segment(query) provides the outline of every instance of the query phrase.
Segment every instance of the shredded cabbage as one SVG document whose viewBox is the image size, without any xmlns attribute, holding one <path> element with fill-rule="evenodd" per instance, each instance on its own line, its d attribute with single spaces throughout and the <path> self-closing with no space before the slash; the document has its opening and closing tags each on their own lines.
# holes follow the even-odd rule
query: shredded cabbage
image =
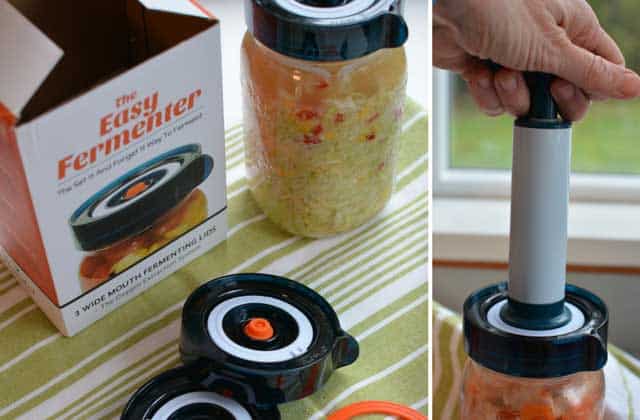
<svg viewBox="0 0 640 420">
<path fill-rule="evenodd" d="M 244 69 L 245 99 L 245 155 L 249 182 L 253 196 L 269 218 L 289 232 L 304 236 L 321 237 L 352 229 L 372 218 L 385 206 L 392 192 L 402 113 L 405 100 L 406 72 L 404 50 L 385 50 L 359 60 L 342 63 L 309 63 L 284 57 L 268 50 L 250 37 L 245 39 Z"/>
</svg>

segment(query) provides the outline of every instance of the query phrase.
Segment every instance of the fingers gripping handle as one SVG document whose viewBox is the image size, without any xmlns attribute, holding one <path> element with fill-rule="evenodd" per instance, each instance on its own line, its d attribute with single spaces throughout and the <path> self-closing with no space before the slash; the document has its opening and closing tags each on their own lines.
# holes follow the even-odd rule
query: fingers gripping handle
<svg viewBox="0 0 640 420">
<path fill-rule="evenodd" d="M 554 78 L 552 74 L 537 72 L 526 72 L 525 77 L 530 94 L 530 106 L 528 114 L 521 119 L 536 120 L 558 120 L 558 108 L 551 93 L 551 84 Z M 503 67 L 490 60 L 484 60 L 485 64 L 494 72 L 498 71 Z"/>
</svg>

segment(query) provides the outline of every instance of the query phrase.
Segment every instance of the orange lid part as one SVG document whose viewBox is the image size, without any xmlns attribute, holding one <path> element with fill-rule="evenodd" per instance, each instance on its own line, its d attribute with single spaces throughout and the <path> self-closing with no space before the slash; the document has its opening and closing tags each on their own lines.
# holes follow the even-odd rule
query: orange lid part
<svg viewBox="0 0 640 420">
<path fill-rule="evenodd" d="M 125 195 L 125 199 L 129 200 L 137 196 L 146 190 L 147 190 L 148 186 L 146 183 L 141 181 L 133 185 L 126 191 Z"/>
<path fill-rule="evenodd" d="M 244 332 L 247 336 L 253 340 L 260 341 L 265 341 L 269 340 L 274 337 L 274 332 L 273 328 L 271 324 L 267 319 L 261 318 L 251 318 L 244 328 Z"/>
<path fill-rule="evenodd" d="M 328 420 L 350 420 L 365 415 L 374 415 L 374 414 L 395 416 L 402 420 L 427 420 L 427 417 L 421 413 L 411 408 L 391 402 L 381 401 L 365 401 L 344 407 L 328 416 Z"/>
</svg>

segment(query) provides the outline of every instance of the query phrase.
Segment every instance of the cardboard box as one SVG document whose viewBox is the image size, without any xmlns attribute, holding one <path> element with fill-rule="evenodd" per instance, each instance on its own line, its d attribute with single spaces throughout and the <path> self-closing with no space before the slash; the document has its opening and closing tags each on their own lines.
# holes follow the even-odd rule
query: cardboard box
<svg viewBox="0 0 640 420">
<path fill-rule="evenodd" d="M 123 0 L 101 1 L 71 0 L 0 0 L 0 241 L 2 257 L 61 333 L 69 336 L 78 332 L 224 240 L 227 232 L 221 61 L 219 21 L 193 0 Z"/>
</svg>

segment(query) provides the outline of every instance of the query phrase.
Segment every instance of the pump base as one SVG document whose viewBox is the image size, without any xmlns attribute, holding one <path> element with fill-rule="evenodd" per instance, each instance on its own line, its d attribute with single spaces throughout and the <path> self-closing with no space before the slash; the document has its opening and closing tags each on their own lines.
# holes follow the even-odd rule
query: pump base
<svg viewBox="0 0 640 420">
<path fill-rule="evenodd" d="M 567 376 L 578 372 L 599 370 L 605 365 L 607 358 L 607 341 L 608 311 L 603 301 L 589 291 L 570 285 L 566 286 L 566 305 L 572 312 L 571 322 L 558 330 L 525 330 L 512 327 L 503 321 L 500 314 L 502 307 L 507 305 L 508 293 L 506 282 L 481 289 L 471 295 L 464 303 L 464 323 L 465 349 L 468 355 L 477 363 L 491 370 L 512 376 L 531 378 L 547 378 Z"/>
<path fill-rule="evenodd" d="M 509 298 L 507 304 L 503 306 L 500 312 L 500 316 L 505 323 L 517 328 L 529 330 L 550 330 L 560 328 L 568 324 L 571 320 L 571 312 L 566 306 L 564 300 L 551 304 L 526 304 Z"/>
</svg>

